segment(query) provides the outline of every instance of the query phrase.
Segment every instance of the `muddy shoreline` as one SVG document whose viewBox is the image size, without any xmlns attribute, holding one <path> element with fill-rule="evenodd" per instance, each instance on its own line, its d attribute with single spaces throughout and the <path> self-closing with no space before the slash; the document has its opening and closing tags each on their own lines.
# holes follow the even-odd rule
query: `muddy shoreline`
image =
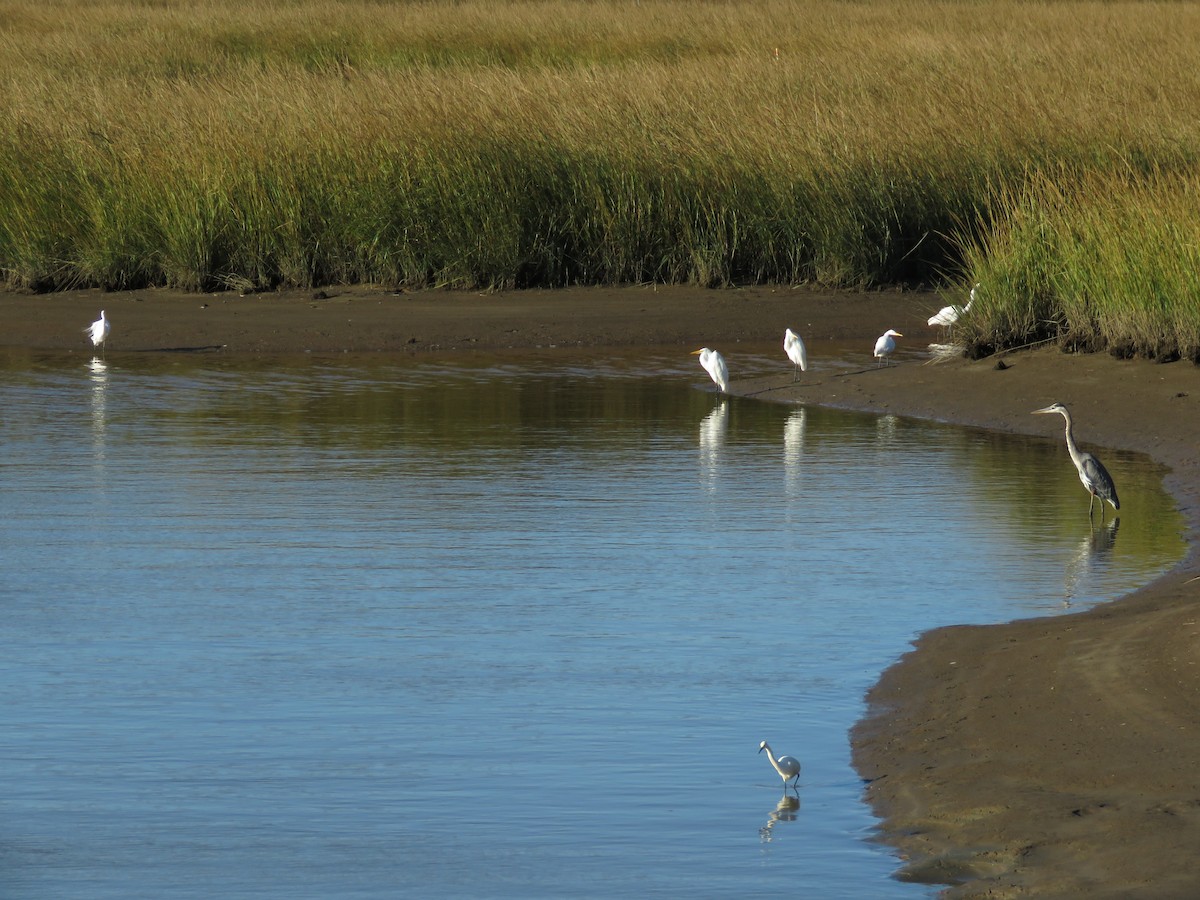
<svg viewBox="0 0 1200 900">
<path fill-rule="evenodd" d="M 734 394 L 775 402 L 801 402 L 922 418 L 1061 439 L 1061 425 L 1028 413 L 1057 399 L 1071 407 L 1082 444 L 1143 452 L 1171 469 L 1166 482 L 1186 517 L 1190 552 L 1179 567 L 1131 596 L 1085 613 L 992 626 L 957 626 L 928 632 L 871 689 L 871 713 L 853 732 L 855 764 L 868 783 L 868 798 L 884 820 L 883 836 L 909 858 L 902 877 L 956 885 L 949 894 L 959 897 L 1170 897 L 1200 895 L 1200 664 L 1200 553 L 1200 369 L 1186 362 L 1117 361 L 1105 355 L 1069 356 L 1047 348 L 976 362 L 958 360 L 929 365 L 920 351 L 936 336 L 924 320 L 945 302 L 931 293 L 836 293 L 780 286 L 714 291 L 682 287 L 634 287 L 491 293 L 428 291 L 407 294 L 360 286 L 249 295 L 79 291 L 57 294 L 0 293 L 6 324 L 0 343 L 10 353 L 50 350 L 92 354 L 82 330 L 104 307 L 114 326 L 107 354 L 167 351 L 241 353 L 420 352 L 525 348 L 679 345 L 682 353 L 705 344 L 724 350 L 731 364 Z M 823 374 L 818 353 L 798 386 L 782 353 L 778 378 L 738 380 L 736 344 L 779 341 L 789 325 L 810 341 L 862 341 L 865 367 L 854 373 Z M 873 369 L 868 352 L 876 336 L 890 326 L 904 333 L 894 368 Z"/>
</svg>

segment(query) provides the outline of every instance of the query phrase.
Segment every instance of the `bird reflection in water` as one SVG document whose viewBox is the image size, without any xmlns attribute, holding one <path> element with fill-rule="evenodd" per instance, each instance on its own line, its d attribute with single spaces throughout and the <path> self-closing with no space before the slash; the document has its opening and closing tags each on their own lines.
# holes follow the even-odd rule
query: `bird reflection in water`
<svg viewBox="0 0 1200 900">
<path fill-rule="evenodd" d="M 800 797 L 786 793 L 779 800 L 775 808 L 769 815 L 767 823 L 759 829 L 760 838 L 765 844 L 773 841 L 773 830 L 779 821 L 795 821 L 800 807 Z"/>
<path fill-rule="evenodd" d="M 877 441 L 882 446 L 886 446 L 895 442 L 897 434 L 897 428 L 899 421 L 895 415 L 888 414 L 879 417 L 876 421 Z"/>
<path fill-rule="evenodd" d="M 703 483 L 710 487 L 715 484 L 728 422 L 728 401 L 723 401 L 702 420 L 699 426 L 698 439 L 701 461 Z"/>
<path fill-rule="evenodd" d="M 108 366 L 101 358 L 93 357 L 87 365 L 91 384 L 91 411 L 93 433 L 102 432 L 106 423 L 106 394 L 108 382 Z"/>
<path fill-rule="evenodd" d="M 105 437 L 107 422 L 108 365 L 101 358 L 93 357 L 87 365 L 90 383 L 90 398 L 91 430 L 94 460 L 98 464 L 103 464 L 106 453 Z"/>
<path fill-rule="evenodd" d="M 800 492 L 804 449 L 806 422 L 806 410 L 801 407 L 792 411 L 784 424 L 783 439 L 783 454 L 785 469 L 786 487 L 789 495 L 795 495 Z"/>
<path fill-rule="evenodd" d="M 1081 593 L 1081 588 L 1086 591 L 1086 582 L 1095 571 L 1105 567 L 1114 547 L 1120 522 L 1120 518 L 1115 518 L 1110 521 L 1090 529 L 1089 534 L 1080 541 L 1073 557 L 1067 565 L 1064 578 L 1064 594 L 1063 607 L 1069 607 L 1074 598 Z"/>
</svg>

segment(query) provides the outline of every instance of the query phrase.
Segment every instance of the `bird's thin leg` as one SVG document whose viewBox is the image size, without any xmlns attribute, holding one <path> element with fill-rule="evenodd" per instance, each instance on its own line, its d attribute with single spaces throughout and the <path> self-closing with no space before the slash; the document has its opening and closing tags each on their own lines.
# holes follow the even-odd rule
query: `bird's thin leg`
<svg viewBox="0 0 1200 900">
<path fill-rule="evenodd" d="M 1091 521 L 1093 517 L 1093 509 L 1095 497 L 1094 493 L 1089 492 L 1090 496 L 1089 503 L 1089 521 Z M 1103 502 L 1102 504 L 1102 516 L 1103 514 Z"/>
</svg>

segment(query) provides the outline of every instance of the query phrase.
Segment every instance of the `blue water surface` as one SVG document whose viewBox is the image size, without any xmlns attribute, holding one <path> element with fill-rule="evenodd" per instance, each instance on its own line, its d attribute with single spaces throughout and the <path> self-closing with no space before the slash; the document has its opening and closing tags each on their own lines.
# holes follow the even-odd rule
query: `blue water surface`
<svg viewBox="0 0 1200 900">
<path fill-rule="evenodd" d="M 11 898 L 356 897 L 740 897 L 771 892 L 826 898 L 930 897 L 933 889 L 893 880 L 899 861 L 880 843 L 850 760 L 847 732 L 864 711 L 863 693 L 924 628 L 1065 612 L 1115 597 L 1163 571 L 1181 556 L 1180 523 L 1153 467 L 1135 456 L 1104 454 L 1125 501 L 1118 524 L 1088 525 L 1085 496 L 1057 439 L 1027 440 L 898 419 L 716 397 L 690 356 L 664 353 L 587 357 L 549 352 L 540 356 L 249 358 L 180 355 L 26 356 L 0 361 L 1 538 L 0 693 L 0 895 Z M 799 789 L 789 798 L 758 746 L 762 739 L 804 761 Z M 766 354 L 741 360 L 746 370 L 781 366 Z"/>
</svg>

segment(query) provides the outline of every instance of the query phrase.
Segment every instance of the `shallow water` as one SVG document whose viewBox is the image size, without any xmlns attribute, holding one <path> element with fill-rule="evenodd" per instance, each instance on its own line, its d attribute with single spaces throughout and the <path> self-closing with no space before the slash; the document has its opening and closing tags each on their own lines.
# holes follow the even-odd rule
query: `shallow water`
<svg viewBox="0 0 1200 900">
<path fill-rule="evenodd" d="M 876 842 L 846 742 L 866 689 L 924 628 L 1056 613 L 1118 596 L 1166 569 L 1182 555 L 1181 526 L 1154 467 L 1131 455 L 1103 453 L 1123 496 L 1119 525 L 1095 529 L 1060 436 L 1035 441 L 897 419 L 715 398 L 692 358 L 675 354 L 547 355 L 537 356 L 237 360 L 214 356 L 111 356 L 101 365 L 74 356 L 12 355 L 0 361 L 4 570 L 0 702 L 0 896 L 13 897 L 739 896 L 778 889 L 822 898 L 931 896 L 931 889 L 892 880 L 898 860 Z M 757 750 L 762 738 L 805 762 L 797 800 L 784 802 L 781 782 Z M 772 357 L 747 355 L 741 371 L 778 367 Z"/>
</svg>

